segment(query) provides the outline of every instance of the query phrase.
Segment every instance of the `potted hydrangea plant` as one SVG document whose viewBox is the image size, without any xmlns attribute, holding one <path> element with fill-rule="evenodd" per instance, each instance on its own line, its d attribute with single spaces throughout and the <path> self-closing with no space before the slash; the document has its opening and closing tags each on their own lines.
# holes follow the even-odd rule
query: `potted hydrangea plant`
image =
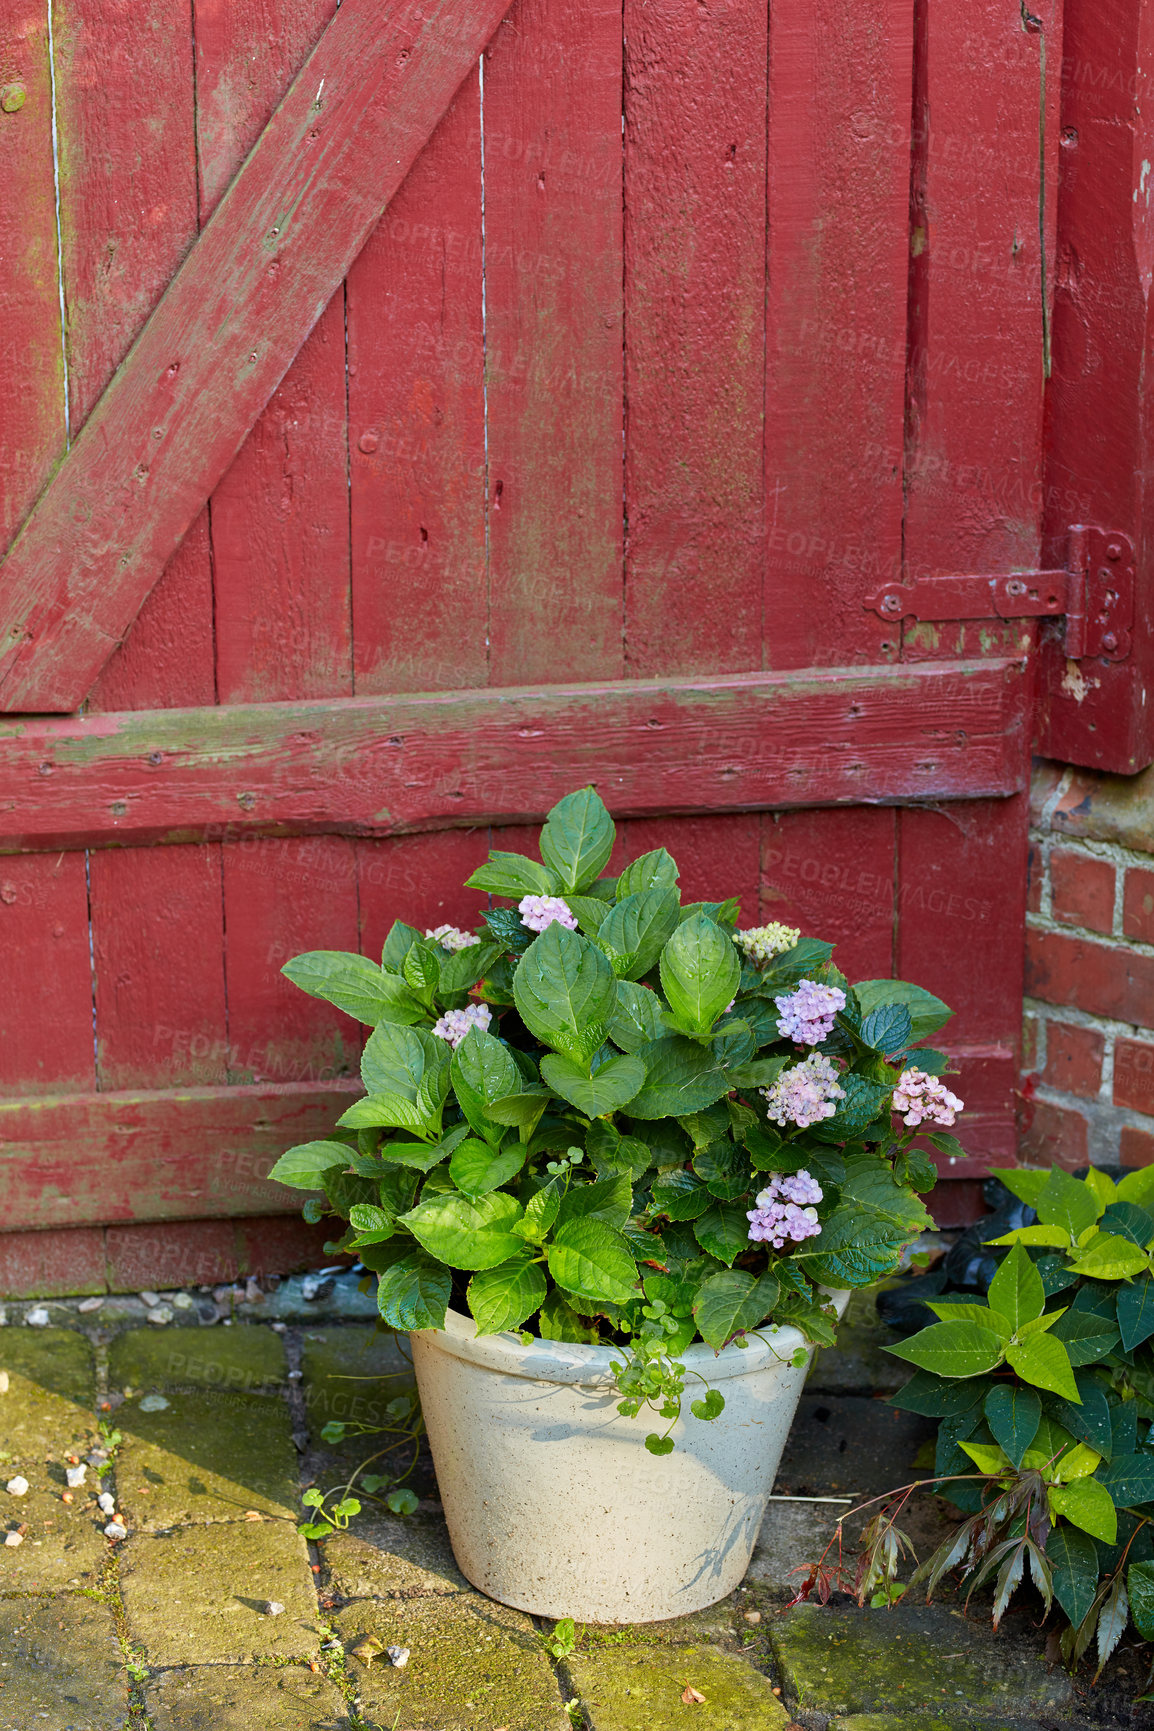
<svg viewBox="0 0 1154 1731">
<path fill-rule="evenodd" d="M 935 1166 L 913 1143 L 927 1126 L 950 1126 L 960 1103 L 942 1081 L 946 1056 L 919 1046 L 950 1014 L 937 998 L 909 983 L 870 980 L 851 985 L 832 963 L 832 945 L 777 924 L 737 931 L 737 902 L 681 904 L 677 863 L 659 848 L 607 876 L 615 826 L 595 791 L 586 787 L 553 808 L 540 834 L 540 860 L 498 851 L 467 882 L 498 899 L 475 932 L 393 925 L 379 966 L 364 956 L 314 951 L 287 964 L 288 977 L 371 1026 L 361 1066 L 366 1095 L 348 1108 L 332 1138 L 290 1149 L 272 1176 L 326 1197 L 305 1204 L 312 1219 L 327 1209 L 349 1224 L 340 1244 L 376 1273 L 383 1322 L 411 1334 L 421 1401 L 452 1541 L 464 1574 L 490 1596 L 537 1613 L 609 1621 L 666 1617 L 702 1607 L 731 1592 L 745 1571 L 814 1345 L 830 1344 L 850 1290 L 890 1273 L 930 1219 L 919 1196 L 934 1185 Z M 935 1127 L 928 1140 L 956 1155 L 960 1145 Z"/>
</svg>

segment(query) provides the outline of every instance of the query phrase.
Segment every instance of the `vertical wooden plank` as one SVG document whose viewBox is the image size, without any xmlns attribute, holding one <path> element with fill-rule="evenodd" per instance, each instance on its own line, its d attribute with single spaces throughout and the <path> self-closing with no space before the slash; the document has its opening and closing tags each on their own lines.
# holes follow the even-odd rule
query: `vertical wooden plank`
<svg viewBox="0 0 1154 1731">
<path fill-rule="evenodd" d="M 628 859 L 664 846 L 679 864 L 682 901 L 720 900 L 737 895 L 741 904 L 740 923 L 754 925 L 758 919 L 760 864 L 760 816 L 745 813 L 709 819 L 663 818 L 630 821 L 620 828 Z"/>
<path fill-rule="evenodd" d="M 911 576 L 946 570 L 1000 572 L 1039 564 L 1042 496 L 1042 412 L 1048 338 L 1061 8 L 1052 0 L 1013 13 L 993 0 L 954 10 L 918 2 L 918 19 L 906 487 L 905 563 Z M 972 1049 L 962 1094 L 979 1119 L 963 1136 L 981 1153 L 1014 1151 L 1013 1097 L 1023 989 L 1027 816 L 1024 797 L 900 814 L 898 971 L 940 993 L 958 1011 L 945 1037 Z M 1019 622 L 963 621 L 905 629 L 902 659 L 1029 651 L 1033 630 Z"/>
<path fill-rule="evenodd" d="M 227 1080 L 223 955 L 217 939 L 223 925 L 219 846 L 208 845 L 96 851 L 89 858 L 92 903 L 104 916 L 94 922 L 98 1086 L 103 1089 L 215 1084 Z"/>
<path fill-rule="evenodd" d="M 894 810 L 875 808 L 781 812 L 764 820 L 761 861 L 761 919 L 799 927 L 804 935 L 835 943 L 835 962 L 850 979 L 885 978 L 893 973 L 894 954 L 896 835 Z"/>
<path fill-rule="evenodd" d="M 219 699 L 222 703 L 351 693 L 344 305 L 340 293 L 328 307 L 215 493 L 211 504 Z M 196 131 L 201 179 L 201 221 L 206 220 L 334 10 L 333 0 L 283 0 L 280 4 L 241 8 L 214 0 L 196 3 Z"/>
<path fill-rule="evenodd" d="M 61 158 L 61 220 L 73 426 L 82 424 L 198 231 L 192 49 L 186 0 L 162 0 L 143 18 L 123 0 L 62 0 L 57 9 Z M 227 1042 L 221 958 L 222 924 L 219 848 L 180 848 L 94 854 L 89 867 L 99 1089 L 223 1080 Z M 206 517 L 201 519 L 179 551 L 131 634 L 131 644 L 112 658 L 92 696 L 92 709 L 114 704 L 128 709 L 213 700 L 212 601 Z M 92 1017 L 91 983 L 77 1012 Z"/>
<path fill-rule="evenodd" d="M 472 930 L 491 899 L 484 893 L 463 888 L 465 878 L 486 859 L 490 846 L 520 846 L 504 841 L 505 833 L 481 829 L 461 831 L 444 831 L 385 840 L 358 842 L 361 950 L 377 960 L 393 920 L 400 919 L 424 931 L 445 923 Z"/>
<path fill-rule="evenodd" d="M 52 129 L 52 87 L 47 10 L 38 0 L 24 0 L 0 16 L 0 82 L 12 92 L 0 115 L 5 190 L 0 201 L 0 364 L 8 386 L 0 395 L 0 546 L 5 548 L 64 446 L 65 430 Z M 0 1089 L 9 1094 L 39 1093 L 62 1086 L 92 1087 L 94 1078 L 87 896 L 82 853 L 4 860 L 0 873 Z"/>
<path fill-rule="evenodd" d="M 486 341 L 491 574 L 490 677 L 494 685 L 619 675 L 622 670 L 622 380 L 621 11 L 603 0 L 575 7 L 562 0 L 518 0 L 486 52 L 484 102 Z"/>
<path fill-rule="evenodd" d="M 7 858 L 0 862 L 0 1004 L 0 1091 L 9 1096 L 50 1092 L 73 1086 L 89 1091 L 94 1085 L 91 963 L 89 957 L 84 854 L 75 851 L 62 854 Z"/>
<path fill-rule="evenodd" d="M 219 702 L 230 702 L 351 693 L 344 302 L 339 294 L 324 314 L 211 500 Z M 301 993 L 278 972 L 289 956 L 313 948 L 357 949 L 358 925 L 354 846 L 341 838 L 226 843 L 222 851 L 230 1079 L 284 1081 L 338 1073 L 355 1063 L 359 1040 L 356 1025 L 330 1007 Z M 196 0 L 197 123 L 202 220 L 208 216 L 333 10 L 332 0 L 276 0 L 243 10 L 219 0 Z"/>
<path fill-rule="evenodd" d="M 1048 393 L 1046 496 L 1046 558 L 1062 558 L 1067 525 L 1082 520 L 1123 531 L 1134 538 L 1139 570 L 1132 647 L 1125 661 L 1068 663 L 1060 624 L 1044 629 L 1040 661 L 1041 750 L 1048 756 L 1130 775 L 1154 760 L 1154 707 L 1147 698 L 1154 679 L 1154 590 L 1147 575 L 1154 539 L 1154 492 L 1150 485 L 1149 377 L 1154 318 L 1150 287 L 1154 242 L 1149 163 L 1154 162 L 1154 109 L 1149 99 L 1154 46 L 1154 8 L 1137 0 L 1066 0 L 1064 12 L 1058 254 L 1053 333 L 1053 374 Z"/>
<path fill-rule="evenodd" d="M 236 1082 L 323 1080 L 356 1068 L 361 1044 L 359 1025 L 327 1003 L 307 996 L 280 974 L 284 963 L 295 955 L 311 949 L 358 950 L 354 844 L 346 837 L 316 836 L 283 840 L 248 839 L 223 845 L 229 1038 L 229 1080 Z"/>
<path fill-rule="evenodd" d="M 733 4 L 685 6 L 678 0 L 625 0 L 626 73 L 625 106 L 626 500 L 627 521 L 626 664 L 634 675 L 751 669 L 762 665 L 763 410 L 766 272 L 766 8 Z"/>
<path fill-rule="evenodd" d="M 861 606 L 864 594 L 900 573 L 902 542 L 902 461 L 906 351 L 913 0 L 884 0 L 879 7 L 847 7 L 834 0 L 781 0 L 771 8 L 769 48 L 768 272 L 765 458 L 765 666 L 786 667 L 884 661 L 897 656 L 894 632 Z"/>
<path fill-rule="evenodd" d="M 480 98 L 479 77 L 463 87 L 357 260 L 348 277 L 349 421 L 355 684 L 358 693 L 461 688 L 487 683 L 487 607 Z"/>
</svg>

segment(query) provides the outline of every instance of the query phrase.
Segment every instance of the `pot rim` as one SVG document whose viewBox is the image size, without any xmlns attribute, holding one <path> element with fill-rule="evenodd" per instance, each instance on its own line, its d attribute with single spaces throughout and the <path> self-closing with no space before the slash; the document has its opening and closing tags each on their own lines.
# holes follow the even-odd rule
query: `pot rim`
<svg viewBox="0 0 1154 1731">
<path fill-rule="evenodd" d="M 465 1362 L 527 1380 L 594 1387 L 616 1387 L 611 1365 L 622 1352 L 621 1347 L 534 1339 L 527 1345 L 514 1333 L 490 1334 L 477 1337 L 475 1319 L 449 1309 L 444 1328 L 412 1331 L 410 1339 L 427 1343 Z M 690 1372 L 698 1372 L 710 1385 L 772 1367 L 777 1362 L 784 1370 L 798 1347 L 810 1353 L 811 1345 L 796 1327 L 771 1325 L 764 1327 L 765 1339 L 751 1339 L 745 1348 L 731 1343 L 718 1354 L 703 1341 L 691 1344 L 680 1357 Z M 833 1300 L 840 1321 L 851 1295 L 849 1290 L 830 1290 L 827 1295 Z"/>
</svg>

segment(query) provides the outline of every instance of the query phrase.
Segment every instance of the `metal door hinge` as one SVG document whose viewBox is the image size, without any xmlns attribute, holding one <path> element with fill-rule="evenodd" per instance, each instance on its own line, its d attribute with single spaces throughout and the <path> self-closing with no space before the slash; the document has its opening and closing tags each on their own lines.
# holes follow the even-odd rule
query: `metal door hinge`
<svg viewBox="0 0 1154 1731">
<path fill-rule="evenodd" d="M 1096 658 L 1120 662 L 1130 653 L 1134 611 L 1135 558 L 1132 540 L 1123 533 L 1086 525 L 1075 525 L 1069 528 L 1065 569 L 1014 572 L 1003 575 L 942 574 L 918 579 L 909 584 L 887 584 L 866 600 L 864 606 L 887 620 L 939 621 L 992 618 L 1065 617 L 1065 653 L 1071 659 Z"/>
</svg>

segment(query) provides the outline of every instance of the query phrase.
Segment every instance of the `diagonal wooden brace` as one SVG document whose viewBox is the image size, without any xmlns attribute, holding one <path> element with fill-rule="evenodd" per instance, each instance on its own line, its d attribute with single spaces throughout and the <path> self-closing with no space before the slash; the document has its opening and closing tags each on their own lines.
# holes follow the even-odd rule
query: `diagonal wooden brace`
<svg viewBox="0 0 1154 1731">
<path fill-rule="evenodd" d="M 230 463 L 503 16 L 507 0 L 344 0 L 23 526 L 0 568 L 0 711 L 67 712 L 78 708 L 183 537 Z"/>
</svg>

